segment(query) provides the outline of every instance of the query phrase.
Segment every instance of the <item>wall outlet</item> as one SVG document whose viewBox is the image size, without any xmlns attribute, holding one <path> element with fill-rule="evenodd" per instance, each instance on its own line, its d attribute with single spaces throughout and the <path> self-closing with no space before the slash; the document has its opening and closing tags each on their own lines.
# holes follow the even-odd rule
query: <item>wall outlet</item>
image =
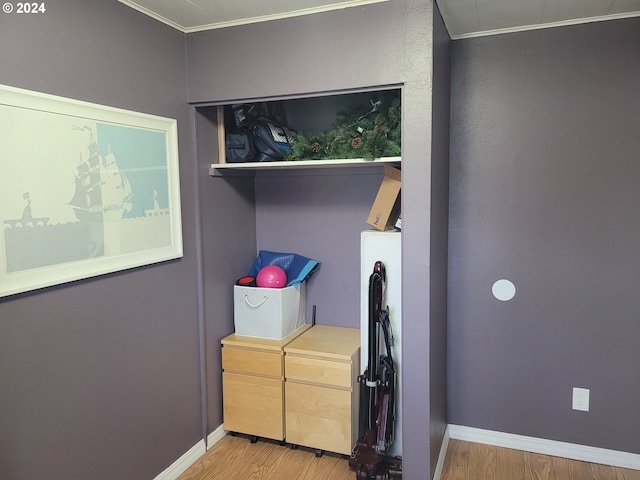
<svg viewBox="0 0 640 480">
<path fill-rule="evenodd" d="M 572 407 L 574 410 L 585 411 L 589 411 L 589 396 L 590 392 L 589 389 L 573 387 L 573 392 Z"/>
</svg>

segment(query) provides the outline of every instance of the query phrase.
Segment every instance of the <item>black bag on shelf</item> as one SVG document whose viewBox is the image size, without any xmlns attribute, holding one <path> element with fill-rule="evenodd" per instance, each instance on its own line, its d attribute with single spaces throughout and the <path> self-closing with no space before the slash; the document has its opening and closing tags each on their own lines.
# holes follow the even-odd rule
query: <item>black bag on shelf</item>
<svg viewBox="0 0 640 480">
<path fill-rule="evenodd" d="M 260 121 L 253 124 L 251 129 L 253 136 L 253 142 L 257 152 L 257 161 L 263 162 L 268 161 L 280 161 L 284 159 L 286 153 L 291 151 L 291 143 L 293 139 L 293 132 L 285 126 L 277 125 L 271 122 Z"/>
<path fill-rule="evenodd" d="M 248 162 L 254 159 L 256 151 L 250 135 L 246 133 L 235 133 L 226 135 L 226 163 L 235 163 Z"/>
</svg>

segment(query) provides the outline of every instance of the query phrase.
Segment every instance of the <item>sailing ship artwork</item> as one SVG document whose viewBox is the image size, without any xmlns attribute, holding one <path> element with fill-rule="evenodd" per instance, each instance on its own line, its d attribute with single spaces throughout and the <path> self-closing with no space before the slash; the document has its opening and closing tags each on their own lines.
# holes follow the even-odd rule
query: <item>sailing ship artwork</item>
<svg viewBox="0 0 640 480">
<path fill-rule="evenodd" d="M 110 259 L 123 258 L 123 268 L 154 262 L 153 252 L 172 249 L 173 258 L 181 255 L 181 238 L 176 239 L 176 210 L 175 194 L 170 191 L 176 180 L 170 177 L 166 131 L 55 113 L 17 108 L 0 104 L 0 197 L 0 295 L 4 283 L 44 285 L 61 283 L 51 279 L 61 272 L 65 281 L 121 269 Z"/>
</svg>

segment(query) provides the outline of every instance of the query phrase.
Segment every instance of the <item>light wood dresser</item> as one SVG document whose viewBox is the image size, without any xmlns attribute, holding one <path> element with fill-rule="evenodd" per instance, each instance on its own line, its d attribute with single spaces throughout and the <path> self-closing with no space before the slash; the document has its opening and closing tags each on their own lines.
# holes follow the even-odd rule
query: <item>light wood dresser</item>
<svg viewBox="0 0 640 480">
<path fill-rule="evenodd" d="M 323 450 L 349 455 L 357 439 L 358 431 L 358 415 L 359 393 L 357 378 L 360 372 L 360 329 L 317 325 L 284 346 L 285 371 L 285 411 L 286 441 L 292 444 L 315 448 L 317 454 Z"/>
<path fill-rule="evenodd" d="M 284 349 L 287 344 L 311 328 L 311 324 L 306 324 L 281 340 L 276 340 L 242 336 L 231 334 L 221 340 L 222 348 L 223 421 L 224 429 L 236 433 L 243 433 L 252 436 L 252 442 L 257 441 L 257 436 L 277 440 L 285 440 L 284 409 Z"/>
</svg>

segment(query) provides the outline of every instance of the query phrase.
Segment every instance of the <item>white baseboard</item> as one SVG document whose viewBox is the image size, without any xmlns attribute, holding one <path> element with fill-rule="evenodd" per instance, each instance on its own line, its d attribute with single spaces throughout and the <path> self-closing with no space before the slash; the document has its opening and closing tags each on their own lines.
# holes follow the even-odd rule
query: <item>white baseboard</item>
<svg viewBox="0 0 640 480">
<path fill-rule="evenodd" d="M 206 447 L 207 451 L 211 448 L 223 438 L 228 433 L 224 429 L 222 424 L 207 436 Z"/>
<path fill-rule="evenodd" d="M 570 443 L 506 433 L 450 424 L 448 428 L 450 438 L 485 444 L 554 456 L 636 470 L 640 470 L 640 454 L 636 454 Z"/>
<path fill-rule="evenodd" d="M 165 470 L 157 476 L 154 480 L 175 480 L 183 473 L 206 452 L 205 441 L 201 440 Z"/>
<path fill-rule="evenodd" d="M 164 471 L 153 480 L 175 480 L 183 473 L 211 448 L 225 436 L 227 432 L 224 430 L 223 425 L 221 425 L 208 435 L 206 441 L 202 440 L 195 445 L 188 451 L 184 454 Z"/>
<path fill-rule="evenodd" d="M 434 473 L 433 480 L 440 480 L 443 470 L 447 452 L 450 437 L 449 426 L 447 425 L 444 435 L 438 458 L 436 466 Z"/>
</svg>

